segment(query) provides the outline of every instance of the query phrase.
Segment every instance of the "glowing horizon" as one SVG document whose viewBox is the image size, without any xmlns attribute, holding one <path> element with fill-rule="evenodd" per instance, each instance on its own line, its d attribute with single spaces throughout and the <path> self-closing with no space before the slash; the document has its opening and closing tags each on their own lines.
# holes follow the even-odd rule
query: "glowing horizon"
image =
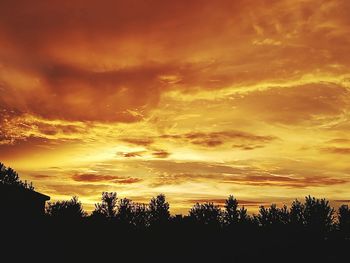
<svg viewBox="0 0 350 263">
<path fill-rule="evenodd" d="M 287 203 L 296 198 L 302 199 L 309 194 L 349 203 L 350 177 L 350 47 L 350 2 L 345 0 L 325 1 L 308 0 L 284 1 L 250 0 L 194 1 L 119 1 L 37 1 L 3 0 L 0 5 L 0 161 L 18 171 L 22 179 L 32 181 L 37 190 L 51 196 L 52 200 L 67 199 L 76 194 L 89 211 L 100 199 L 102 191 L 116 191 L 119 197 L 126 197 L 139 202 L 148 202 L 151 197 L 161 193 L 166 195 L 173 213 L 185 213 L 197 201 L 211 200 L 219 202 L 231 194 L 252 210 L 265 203 Z"/>
</svg>

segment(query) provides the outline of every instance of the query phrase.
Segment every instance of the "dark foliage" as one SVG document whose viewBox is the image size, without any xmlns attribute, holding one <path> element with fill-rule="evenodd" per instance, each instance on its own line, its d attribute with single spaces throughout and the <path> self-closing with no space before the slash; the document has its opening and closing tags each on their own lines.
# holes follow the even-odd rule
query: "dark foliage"
<svg viewBox="0 0 350 263">
<path fill-rule="evenodd" d="M 219 226 L 221 224 L 222 220 L 222 213 L 220 207 L 210 202 L 208 202 L 203 204 L 197 203 L 195 204 L 189 212 L 189 216 L 194 222 L 205 225 Z"/>
<path fill-rule="evenodd" d="M 154 225 L 160 225 L 165 224 L 169 221 L 170 215 L 169 208 L 169 204 L 165 199 L 165 195 L 161 194 L 156 197 L 157 198 L 152 198 L 149 205 L 149 223 L 151 226 Z"/>
<path fill-rule="evenodd" d="M 343 205 L 339 207 L 338 214 L 338 224 L 339 230 L 345 237 L 350 238 L 350 210 L 348 206 L 349 205 Z"/>
<path fill-rule="evenodd" d="M 3 163 L 0 163 L 0 183 L 8 185 L 11 185 L 34 191 L 34 188 L 31 182 L 29 183 L 26 181 L 21 181 L 17 172 L 11 168 L 10 167 L 6 167 Z"/>
<path fill-rule="evenodd" d="M 81 202 L 80 201 L 79 202 L 77 197 L 72 197 L 70 200 L 66 201 L 49 202 L 47 205 L 46 212 L 48 216 L 56 219 L 65 220 L 71 220 L 75 221 L 81 219 L 86 216 L 86 212 L 84 212 Z"/>
<path fill-rule="evenodd" d="M 112 219 L 116 217 L 117 211 L 117 193 L 113 192 L 103 192 L 102 194 L 102 198 L 101 203 L 99 203 L 95 204 L 95 209 L 92 213 L 92 217 L 108 219 Z"/>
<path fill-rule="evenodd" d="M 9 250 L 12 258 L 22 255 L 31 255 L 31 257 L 64 261 L 68 259 L 83 261 L 87 259 L 96 261 L 155 262 L 179 261 L 184 262 L 322 262 L 340 262 L 345 256 L 350 243 L 350 208 L 343 204 L 336 213 L 327 200 L 308 196 L 303 203 L 295 199 L 290 208 L 286 206 L 278 207 L 274 204 L 268 207 L 261 206 L 258 215 L 248 215 L 247 211 L 233 196 L 229 196 L 222 208 L 212 202 L 196 203 L 186 216 L 179 215 L 170 216 L 169 205 L 163 193 L 151 199 L 149 204 L 134 203 L 129 198 L 118 199 L 116 192 L 103 192 L 100 204 L 96 204 L 92 215 L 87 215 L 77 197 L 64 201 L 48 202 L 46 208 L 46 216 L 30 221 L 15 217 L 10 221 L 3 221 L 5 211 L 1 210 L 0 222 L 2 239 L 6 245 L 1 244 L 3 254 Z M 2 183 L 18 185 L 24 188 L 17 174 L 11 169 L 6 168 L 0 165 Z"/>
</svg>

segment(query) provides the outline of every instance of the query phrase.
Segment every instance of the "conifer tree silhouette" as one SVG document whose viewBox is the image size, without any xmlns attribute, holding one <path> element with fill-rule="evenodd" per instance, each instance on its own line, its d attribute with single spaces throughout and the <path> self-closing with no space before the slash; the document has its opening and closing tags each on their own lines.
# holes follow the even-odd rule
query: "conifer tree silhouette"
<svg viewBox="0 0 350 263">
<path fill-rule="evenodd" d="M 225 211 L 224 209 L 223 216 L 224 224 L 229 225 L 233 225 L 238 223 L 239 221 L 240 211 L 238 208 L 238 202 L 231 194 L 225 201 L 225 207 L 224 205 Z"/>
</svg>

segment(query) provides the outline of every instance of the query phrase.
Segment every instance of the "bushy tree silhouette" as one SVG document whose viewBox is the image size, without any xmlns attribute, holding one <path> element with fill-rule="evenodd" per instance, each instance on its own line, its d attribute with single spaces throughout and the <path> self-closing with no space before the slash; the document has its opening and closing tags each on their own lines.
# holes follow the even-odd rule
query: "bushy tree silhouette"
<svg viewBox="0 0 350 263">
<path fill-rule="evenodd" d="M 147 206 L 148 205 L 142 204 L 134 203 L 132 213 L 133 214 L 132 221 L 132 225 L 136 227 L 137 228 L 143 228 L 149 226 L 149 212 Z"/>
<path fill-rule="evenodd" d="M 224 205 L 225 211 L 224 209 L 223 216 L 224 224 L 229 225 L 233 225 L 238 223 L 239 221 L 240 212 L 238 208 L 238 202 L 231 194 L 225 202 L 225 207 Z"/>
<path fill-rule="evenodd" d="M 119 200 L 118 211 L 118 212 L 116 216 L 120 223 L 128 225 L 130 225 L 132 224 L 134 215 L 133 210 L 133 205 L 130 199 L 124 198 Z"/>
<path fill-rule="evenodd" d="M 263 227 L 279 226 L 288 224 L 289 222 L 289 212 L 287 207 L 283 206 L 282 208 L 279 208 L 275 205 L 277 204 L 273 204 L 268 208 L 263 207 L 265 206 L 261 206 L 259 210 L 259 214 L 255 217 L 259 225 Z"/>
<path fill-rule="evenodd" d="M 285 205 L 283 205 L 283 207 L 279 209 L 279 217 L 282 225 L 285 225 L 290 224 L 290 212 L 287 206 Z"/>
<path fill-rule="evenodd" d="M 323 235 L 331 230 L 333 224 L 334 216 L 334 210 L 326 199 L 317 199 L 314 197 L 308 196 L 305 198 L 304 211 L 304 218 L 305 222 L 304 223 L 308 230 L 318 234 Z"/>
<path fill-rule="evenodd" d="M 243 205 L 238 211 L 238 216 L 240 225 L 241 224 L 246 224 L 251 222 L 251 218 L 248 214 L 247 210 Z"/>
<path fill-rule="evenodd" d="M 304 218 L 304 214 L 305 206 L 300 201 L 296 200 L 294 200 L 291 205 L 290 214 L 290 222 L 293 227 L 302 228 L 304 225 L 305 220 Z"/>
<path fill-rule="evenodd" d="M 338 210 L 338 224 L 339 230 L 345 237 L 350 238 L 350 210 L 348 206 L 349 205 L 341 205 Z"/>
<path fill-rule="evenodd" d="M 2 163 L 0 163 L 0 183 L 8 185 L 16 186 L 21 187 L 25 189 L 34 191 L 34 187 L 31 182 L 29 183 L 26 181 L 21 181 L 19 176 L 17 172 L 16 171 L 9 167 L 8 168 Z"/>
<path fill-rule="evenodd" d="M 211 202 L 208 202 L 203 204 L 197 203 L 193 206 L 189 212 L 189 216 L 193 221 L 203 225 L 219 226 L 221 224 L 222 220 L 222 212 L 219 206 L 215 205 Z"/>
<path fill-rule="evenodd" d="M 233 226 L 239 224 L 245 224 L 249 222 L 250 218 L 244 206 L 240 208 L 239 209 L 239 204 L 237 200 L 231 195 L 225 200 L 224 211 L 222 212 L 222 216 L 223 224 L 227 226 Z"/>
<path fill-rule="evenodd" d="M 95 209 L 92 213 L 92 217 L 99 218 L 111 219 L 116 217 L 117 211 L 117 193 L 113 192 L 103 192 L 102 194 L 101 203 L 99 203 L 95 204 Z"/>
<path fill-rule="evenodd" d="M 152 198 L 149 204 L 149 221 L 150 225 L 162 225 L 168 222 L 170 218 L 169 205 L 168 201 L 166 203 L 165 195 L 161 194 L 156 197 L 157 198 Z"/>
<path fill-rule="evenodd" d="M 75 221 L 73 220 L 78 220 L 86 216 L 86 214 L 84 211 L 81 203 L 75 195 L 74 197 L 67 201 L 62 201 L 50 202 L 48 203 L 46 208 L 46 212 L 49 216 L 57 219 L 70 220 Z"/>
</svg>

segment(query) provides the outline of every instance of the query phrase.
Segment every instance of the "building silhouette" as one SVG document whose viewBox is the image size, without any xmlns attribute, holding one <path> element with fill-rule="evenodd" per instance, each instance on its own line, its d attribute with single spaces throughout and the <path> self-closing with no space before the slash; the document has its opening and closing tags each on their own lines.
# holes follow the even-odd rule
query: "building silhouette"
<svg viewBox="0 0 350 263">
<path fill-rule="evenodd" d="M 45 212 L 45 202 L 51 199 L 50 197 L 35 191 L 14 185 L 2 184 L 0 182 L 0 213 L 3 218 L 35 218 L 44 216 Z"/>
</svg>

